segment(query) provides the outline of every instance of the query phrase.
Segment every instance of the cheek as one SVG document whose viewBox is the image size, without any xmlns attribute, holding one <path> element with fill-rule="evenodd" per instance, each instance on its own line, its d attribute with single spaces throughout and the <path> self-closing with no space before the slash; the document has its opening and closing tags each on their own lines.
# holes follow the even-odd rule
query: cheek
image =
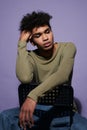
<svg viewBox="0 0 87 130">
<path fill-rule="evenodd" d="M 39 37 L 39 39 L 34 39 L 34 41 L 33 41 L 36 46 L 41 46 L 42 41 Z"/>
<path fill-rule="evenodd" d="M 53 38 L 53 33 L 51 32 L 49 36 L 51 38 Z"/>
<path fill-rule="evenodd" d="M 52 33 L 49 37 L 50 40 L 53 40 L 53 35 Z"/>
<path fill-rule="evenodd" d="M 42 39 L 40 38 L 34 40 L 35 42 L 36 43 L 41 44 L 42 43 Z"/>
</svg>

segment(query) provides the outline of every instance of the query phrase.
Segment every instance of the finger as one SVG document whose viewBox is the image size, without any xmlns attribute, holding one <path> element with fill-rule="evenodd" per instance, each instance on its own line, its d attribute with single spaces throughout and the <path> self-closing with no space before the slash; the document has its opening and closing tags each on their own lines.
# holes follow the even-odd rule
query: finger
<svg viewBox="0 0 87 130">
<path fill-rule="evenodd" d="M 22 110 L 21 110 L 19 115 L 19 119 L 20 127 L 24 128 L 25 126 L 25 112 Z"/>
<path fill-rule="evenodd" d="M 26 130 L 26 127 L 23 129 Z"/>
<path fill-rule="evenodd" d="M 26 122 L 29 121 L 29 111 L 26 111 L 25 114 L 25 120 Z"/>
<path fill-rule="evenodd" d="M 29 115 L 29 111 L 27 111 L 25 116 L 25 120 L 27 123 L 27 125 L 30 125 L 30 120 Z"/>
<path fill-rule="evenodd" d="M 29 120 L 27 123 L 27 126 L 30 128 L 33 126 Z"/>
<path fill-rule="evenodd" d="M 27 123 L 27 125 L 30 129 L 32 126 L 32 122 L 31 124 L 30 116 L 28 115 L 30 115 L 29 111 L 27 111 L 25 119 Z"/>
<path fill-rule="evenodd" d="M 30 129 L 32 127 L 34 123 L 33 124 L 34 121 L 33 120 L 30 116 L 30 112 L 26 112 L 26 117 L 25 118 L 26 124 Z"/>
<path fill-rule="evenodd" d="M 29 41 L 32 37 L 32 34 L 29 35 Z"/>
<path fill-rule="evenodd" d="M 22 41 L 27 41 L 28 43 L 28 40 L 29 42 L 30 32 L 22 31 L 20 35 L 20 36 L 19 40 Z"/>
<path fill-rule="evenodd" d="M 25 122 L 23 122 L 23 129 L 26 130 L 27 123 Z"/>
<path fill-rule="evenodd" d="M 30 112 L 29 115 L 31 126 L 33 126 L 34 125 L 33 114 L 34 113 Z"/>
</svg>

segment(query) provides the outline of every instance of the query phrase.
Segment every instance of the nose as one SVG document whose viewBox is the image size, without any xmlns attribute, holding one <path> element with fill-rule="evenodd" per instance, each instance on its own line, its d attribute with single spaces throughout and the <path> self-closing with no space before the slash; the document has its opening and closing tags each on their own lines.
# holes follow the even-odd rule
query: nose
<svg viewBox="0 0 87 130">
<path fill-rule="evenodd" d="M 47 35 L 43 33 L 42 37 L 43 41 L 44 41 L 48 40 L 48 36 Z"/>
</svg>

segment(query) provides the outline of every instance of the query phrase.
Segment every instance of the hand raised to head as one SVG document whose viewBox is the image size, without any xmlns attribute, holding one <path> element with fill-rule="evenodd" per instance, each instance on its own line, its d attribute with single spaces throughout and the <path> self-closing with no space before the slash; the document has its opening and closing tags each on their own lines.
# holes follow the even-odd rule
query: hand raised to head
<svg viewBox="0 0 87 130">
<path fill-rule="evenodd" d="M 20 41 L 24 42 L 22 41 L 27 42 L 31 39 L 31 33 L 30 32 L 22 31 L 20 35 L 19 41 Z"/>
</svg>

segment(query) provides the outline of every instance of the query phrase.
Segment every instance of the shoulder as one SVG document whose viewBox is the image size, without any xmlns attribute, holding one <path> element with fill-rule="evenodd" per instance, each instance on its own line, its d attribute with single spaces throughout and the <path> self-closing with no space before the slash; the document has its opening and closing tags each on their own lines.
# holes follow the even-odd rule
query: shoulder
<svg viewBox="0 0 87 130">
<path fill-rule="evenodd" d="M 30 59 L 34 61 L 36 60 L 38 56 L 37 57 L 36 49 L 34 50 L 28 50 L 28 54 Z"/>
<path fill-rule="evenodd" d="M 61 55 L 67 57 L 74 57 L 76 54 L 77 50 L 75 44 L 72 42 L 59 42 L 58 45 L 58 51 L 59 49 L 58 53 L 59 51 Z"/>
<path fill-rule="evenodd" d="M 76 48 L 76 45 L 72 42 L 60 42 L 58 43 L 64 47 L 71 47 L 72 49 L 72 47 Z"/>
<path fill-rule="evenodd" d="M 70 51 L 68 50 L 76 52 L 77 50 L 76 45 L 72 42 L 61 42 L 60 41 L 59 46 L 61 46 L 61 48 L 67 51 Z"/>
</svg>

